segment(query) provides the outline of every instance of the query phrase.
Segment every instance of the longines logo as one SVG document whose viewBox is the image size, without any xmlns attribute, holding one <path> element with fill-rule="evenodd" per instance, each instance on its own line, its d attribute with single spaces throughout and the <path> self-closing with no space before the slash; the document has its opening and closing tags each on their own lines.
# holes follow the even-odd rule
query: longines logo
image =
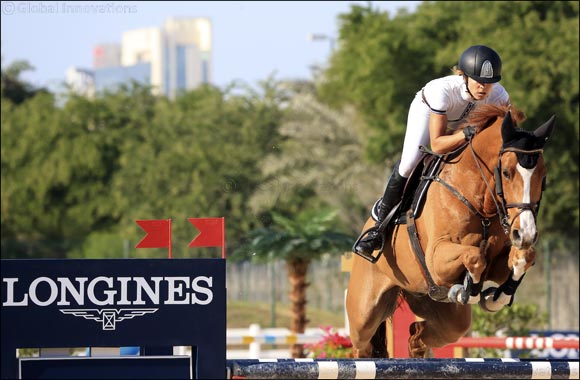
<svg viewBox="0 0 580 380">
<path fill-rule="evenodd" d="M 118 322 L 158 312 L 159 308 L 148 306 L 173 305 L 208 305 L 213 301 L 212 277 L 204 276 L 190 277 L 186 276 L 172 277 L 112 277 L 100 276 L 92 279 L 85 277 L 77 277 L 73 279 L 66 277 L 59 277 L 55 280 L 49 277 L 39 277 L 32 280 L 28 286 L 19 282 L 19 278 L 3 278 L 2 291 L 3 296 L 2 307 L 29 307 L 33 305 L 44 307 L 48 307 L 55 304 L 59 306 L 76 306 L 81 308 L 58 308 L 61 313 L 102 323 L 102 330 L 115 330 Z M 104 306 L 106 308 L 96 308 L 91 305 Z M 125 307 L 139 305 L 144 307 Z M 89 308 L 82 308 L 90 304 Z"/>
<path fill-rule="evenodd" d="M 102 322 L 102 330 L 115 330 L 116 326 L 116 322 L 118 322 L 151 313 L 154 313 L 159 309 L 153 308 L 148 309 L 144 308 L 145 309 L 68 309 L 60 309 L 61 312 L 65 314 L 71 314 L 78 317 L 82 317 L 86 319 Z"/>
</svg>

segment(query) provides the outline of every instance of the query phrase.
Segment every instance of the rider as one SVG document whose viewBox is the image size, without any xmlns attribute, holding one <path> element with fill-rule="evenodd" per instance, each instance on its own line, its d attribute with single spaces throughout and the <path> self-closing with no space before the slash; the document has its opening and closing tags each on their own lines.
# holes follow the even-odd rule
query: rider
<svg viewBox="0 0 580 380">
<path fill-rule="evenodd" d="M 502 63 L 498 54 L 492 48 L 482 45 L 475 45 L 466 49 L 461 55 L 457 66 L 453 68 L 455 74 L 430 81 L 416 94 L 408 112 L 407 126 L 401 158 L 395 165 L 382 197 L 378 199 L 370 212 L 377 228 L 384 220 L 392 209 L 399 204 L 407 179 L 421 158 L 420 146 L 425 146 L 429 143 L 432 151 L 441 154 L 447 153 L 461 146 L 475 134 L 475 129 L 471 126 L 463 128 L 463 133 L 454 133 L 473 109 L 483 104 L 509 105 L 509 95 L 500 83 Z M 382 239 L 382 230 L 373 229 L 352 248 L 355 253 L 368 256 L 381 247 Z"/>
</svg>

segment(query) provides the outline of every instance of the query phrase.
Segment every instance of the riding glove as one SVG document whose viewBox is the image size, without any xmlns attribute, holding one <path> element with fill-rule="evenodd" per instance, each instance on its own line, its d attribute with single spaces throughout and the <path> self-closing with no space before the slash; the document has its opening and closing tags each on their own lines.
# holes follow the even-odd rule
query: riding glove
<svg viewBox="0 0 580 380">
<path fill-rule="evenodd" d="M 463 128 L 463 132 L 465 136 L 465 140 L 468 141 L 474 136 L 476 132 L 474 127 L 472 126 L 465 126 L 467 127 Z"/>
</svg>

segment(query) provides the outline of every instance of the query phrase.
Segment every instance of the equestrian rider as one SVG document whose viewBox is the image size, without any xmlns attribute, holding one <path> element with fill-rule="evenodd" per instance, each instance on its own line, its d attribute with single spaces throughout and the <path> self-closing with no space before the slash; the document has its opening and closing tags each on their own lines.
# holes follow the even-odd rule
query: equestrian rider
<svg viewBox="0 0 580 380">
<path fill-rule="evenodd" d="M 412 102 L 408 113 L 407 126 L 401 158 L 395 165 L 382 197 L 378 199 L 370 212 L 377 228 L 381 224 L 393 208 L 399 204 L 407 179 L 422 156 L 418 146 L 425 146 L 429 143 L 432 151 L 441 154 L 447 153 L 457 148 L 474 135 L 475 131 L 471 125 L 463 129 L 463 133 L 454 133 L 473 109 L 483 104 L 509 105 L 509 95 L 500 83 L 502 62 L 498 54 L 491 48 L 481 45 L 474 45 L 465 50 L 460 57 L 458 65 L 454 67 L 455 74 L 430 81 L 417 93 Z M 382 245 L 382 231 L 375 227 L 352 248 L 355 253 L 369 256 Z M 383 226 L 387 226 L 388 220 Z"/>
</svg>

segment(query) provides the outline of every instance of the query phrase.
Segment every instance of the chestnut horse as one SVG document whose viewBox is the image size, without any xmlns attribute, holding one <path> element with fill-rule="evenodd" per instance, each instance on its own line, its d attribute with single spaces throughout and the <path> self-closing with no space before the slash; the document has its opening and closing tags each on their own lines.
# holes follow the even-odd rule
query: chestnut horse
<svg viewBox="0 0 580 380">
<path fill-rule="evenodd" d="M 405 220 L 396 222 L 387 230 L 383 250 L 373 252 L 374 260 L 355 255 L 347 292 L 346 306 L 354 357 L 388 357 L 384 323 L 395 311 L 400 293 L 405 298 L 414 314 L 422 319 L 410 325 L 409 356 L 416 358 L 432 355 L 431 349 L 455 342 L 469 330 L 471 323 L 471 304 L 479 303 L 484 310 L 494 312 L 511 303 L 516 289 L 525 273 L 535 260 L 534 246 L 537 240 L 536 217 L 545 184 L 546 166 L 541 152 L 555 125 L 555 116 L 532 132 L 521 129 L 517 124 L 525 119 L 524 113 L 514 108 L 485 105 L 473 111 L 466 123 L 475 127 L 476 135 L 461 148 L 447 155 L 433 155 L 440 163 L 428 172 L 422 171 L 423 202 L 414 201 L 413 206 L 403 215 Z M 363 230 L 371 228 L 375 223 L 370 217 Z"/>
</svg>

